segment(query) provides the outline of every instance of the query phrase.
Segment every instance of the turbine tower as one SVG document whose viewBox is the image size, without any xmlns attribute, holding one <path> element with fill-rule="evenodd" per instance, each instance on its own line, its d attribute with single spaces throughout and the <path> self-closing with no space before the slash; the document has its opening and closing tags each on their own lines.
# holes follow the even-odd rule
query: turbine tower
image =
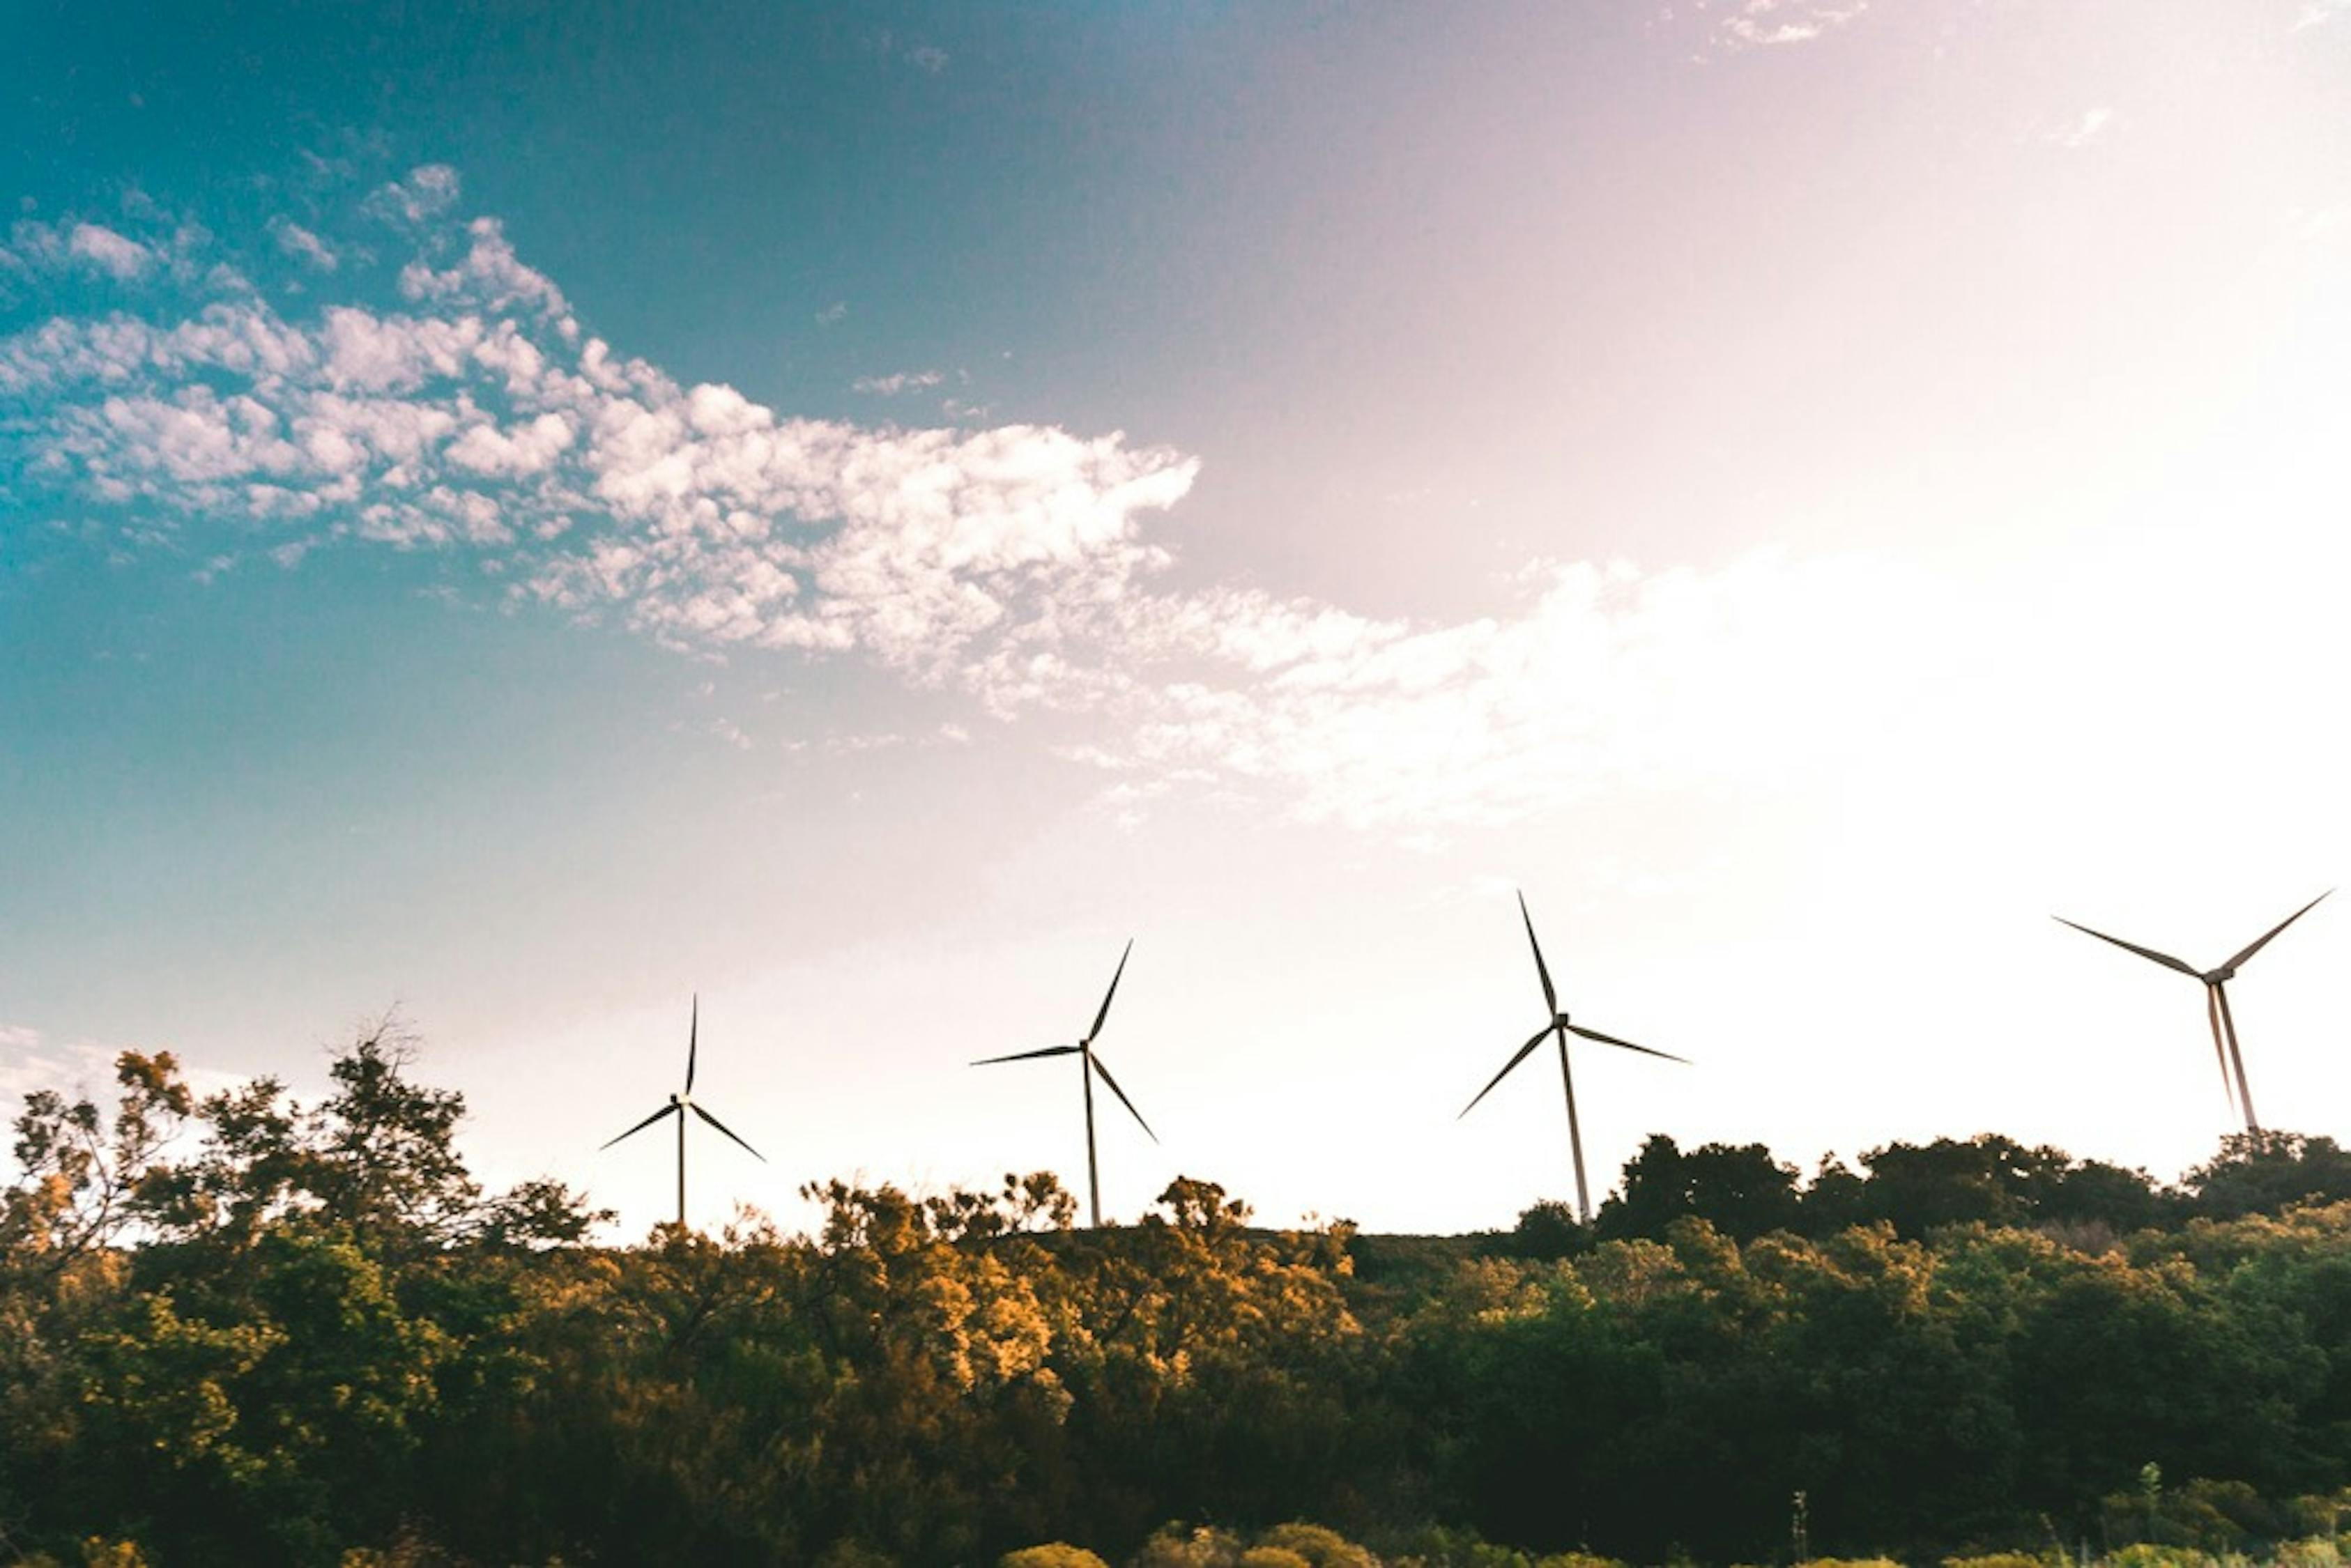
<svg viewBox="0 0 2351 1568">
<path fill-rule="evenodd" d="M 2177 957 L 2117 938 L 2059 916 L 2053 916 L 2060 923 L 2200 981 L 2206 988 L 2208 1019 L 2212 1034 L 2225 1096 L 2231 1099 L 2232 1111 L 2241 1112 L 2248 1133 L 2260 1133 L 2225 987 L 2240 968 L 2268 943 L 2328 895 L 2330 889 L 2303 906 L 2214 969 L 2200 972 Z"/>
<path fill-rule="evenodd" d="M 690 1097 L 695 1075 L 698 1030 L 698 993 L 694 998 L 689 1034 L 689 1053 L 684 1090 L 669 1096 L 665 1105 L 600 1147 L 600 1153 L 674 1114 L 677 1119 L 677 1224 L 682 1230 L 686 1223 L 685 1113 L 690 1112 L 765 1164 L 764 1156 Z"/>
<path fill-rule="evenodd" d="M 1102 1224 L 1099 1188 L 1092 1079 L 1097 1074 L 1156 1145 L 1155 1134 L 1092 1048 L 1102 1030 L 1134 942 L 1130 938 L 1090 1031 L 1076 1044 L 1055 1046 L 977 1061 L 971 1065 L 983 1065 L 1076 1054 L 1080 1059 L 1084 1100 L 1091 1224 L 1098 1229 Z"/>
<path fill-rule="evenodd" d="M 1569 1124 L 1580 1221 L 1589 1225 L 1592 1215 L 1567 1038 L 1571 1035 L 1687 1065 L 1687 1060 L 1572 1023 L 1568 1013 L 1559 1008 L 1555 990 L 1534 933 L 1521 892 L 1518 900 L 1534 957 L 1550 1021 L 1528 1040 L 1459 1114 L 1462 1118 L 1548 1038 L 1556 1036 Z"/>
</svg>

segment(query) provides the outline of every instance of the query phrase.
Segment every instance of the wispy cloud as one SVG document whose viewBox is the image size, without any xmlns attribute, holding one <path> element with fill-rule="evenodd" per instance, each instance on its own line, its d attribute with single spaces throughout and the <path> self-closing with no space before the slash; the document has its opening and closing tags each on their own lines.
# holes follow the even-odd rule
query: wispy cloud
<svg viewBox="0 0 2351 1568">
<path fill-rule="evenodd" d="M 934 388 L 942 384 L 946 379 L 943 372 L 935 370 L 893 372 L 888 375 L 860 378 L 853 384 L 853 391 L 872 395 L 893 396 Z"/>
<path fill-rule="evenodd" d="M 99 315 L 57 315 L 0 343 L 0 455 L 30 484 L 117 517 L 121 531 L 172 529 L 210 573 L 259 553 L 291 570 L 317 549 L 374 546 L 442 553 L 477 595 L 620 622 L 668 647 L 711 656 L 862 656 L 1005 719 L 1040 709 L 1077 716 L 1092 738 L 1072 747 L 1130 811 L 1175 791 L 1260 795 L 1303 817 L 1365 827 L 1504 820 L 1590 790 L 1777 776 L 1814 764 L 1831 729 L 1848 731 L 1886 702 L 1888 661 L 1854 660 L 1851 648 L 1918 643 L 1935 621 L 1921 586 L 1861 560 L 1795 565 L 1766 556 L 1705 575 L 1578 564 L 1532 567 L 1488 617 L 1453 624 L 1364 618 L 1334 605 L 1238 589 L 1165 587 L 1173 555 L 1146 525 L 1187 495 L 1200 465 L 1188 454 L 1034 424 L 910 431 L 790 417 L 718 384 L 686 386 L 586 331 L 556 284 L 518 258 L 495 218 L 460 216 L 455 174 L 427 168 L 376 191 L 362 214 L 404 233 L 411 254 L 376 264 L 321 235 L 350 264 L 325 276 L 300 252 L 214 256 L 158 218 L 188 264 L 149 269 L 150 294 Z M 266 287 L 269 260 L 308 276 L 304 292 Z M 878 380 L 875 391 L 916 390 L 920 371 Z"/>
<path fill-rule="evenodd" d="M 2054 145 L 2071 150 L 2085 146 L 2102 135 L 2114 121 L 2114 110 L 2105 107 L 2093 107 L 2067 122 L 2044 132 L 2042 139 Z"/>
<path fill-rule="evenodd" d="M 1134 781 L 1181 776 L 1287 796 L 1297 816 L 1353 826 L 1437 826 L 1510 820 L 1606 791 L 1799 782 L 1834 768 L 1855 735 L 1895 712 L 1949 617 L 1929 584 L 1864 557 L 1797 564 L 1767 552 L 1715 572 L 1645 572 L 1629 565 L 1547 564 L 1531 570 L 1508 612 L 1464 623 L 1418 625 L 1362 619 L 1327 606 L 1231 592 L 1136 607 L 1122 634 L 1132 644 L 1208 666 L 1147 685 L 1124 738 L 1077 756 Z"/>
<path fill-rule="evenodd" d="M 1868 9 L 1868 0 L 1730 0 L 1718 5 L 1713 0 L 1698 0 L 1685 7 L 1670 7 L 1660 16 L 1661 24 L 1677 26 L 1693 25 L 1701 31 L 1704 53 L 1723 55 L 1812 42 L 1860 18 Z"/>
<path fill-rule="evenodd" d="M 926 75 L 936 76 L 944 72 L 951 61 L 946 50 L 916 39 L 903 39 L 887 29 L 867 37 L 863 43 L 883 62 L 901 63 Z"/>
<path fill-rule="evenodd" d="M 457 204 L 462 193 L 462 183 L 456 172 L 446 164 L 431 164 L 416 167 L 404 177 L 379 187 L 368 199 L 364 209 L 377 219 L 417 226 L 443 217 Z"/>
<path fill-rule="evenodd" d="M 280 249 L 323 271 L 331 272 L 337 269 L 340 261 L 337 254 L 314 233 L 291 220 L 280 217 L 272 226 Z"/>
</svg>

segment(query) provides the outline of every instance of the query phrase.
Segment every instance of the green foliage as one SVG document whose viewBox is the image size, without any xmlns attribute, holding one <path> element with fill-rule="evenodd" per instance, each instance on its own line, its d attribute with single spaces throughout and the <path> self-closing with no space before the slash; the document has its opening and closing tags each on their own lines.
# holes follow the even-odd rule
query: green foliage
<svg viewBox="0 0 2351 1568">
<path fill-rule="evenodd" d="M 1798 1230 L 1802 1216 L 1795 1167 L 1776 1162 L 1764 1145 L 1709 1144 L 1684 1154 L 1670 1137 L 1652 1135 L 1625 1169 L 1621 1196 L 1606 1200 L 1594 1220 L 1598 1235 L 1610 1239 L 1662 1236 L 1676 1218 L 1699 1218 L 1721 1233 L 1744 1241 L 1776 1230 Z"/>
<path fill-rule="evenodd" d="M 1007 1553 L 998 1559 L 998 1568 L 1110 1568 L 1103 1559 L 1091 1551 L 1059 1542 L 1019 1549 Z"/>
<path fill-rule="evenodd" d="M 413 1045 L 384 1025 L 335 1060 L 326 1099 L 305 1105 L 267 1080 L 195 1102 L 167 1056 L 121 1058 L 112 1103 L 34 1094 L 15 1124 L 18 1176 L 0 1197 L 0 1558 L 159 1563 L 788 1562 L 848 1568 L 997 1562 L 1026 1568 L 1618 1568 L 1626 1561 L 1781 1561 L 1792 1495 L 1806 1495 L 1811 1543 L 1849 1554 L 1894 1546 L 1949 1568 L 2065 1568 L 2057 1555 L 1944 1555 L 2096 1539 L 2130 1568 L 2270 1554 L 2291 1568 L 2333 1568 L 2351 1472 L 2351 1208 L 2342 1152 L 2322 1138 L 2234 1138 L 2177 1194 L 2130 1172 L 1992 1137 L 1886 1147 L 1804 1181 L 1759 1145 L 1646 1144 L 1593 1228 L 1537 1204 L 1507 1237 L 1364 1238 L 1345 1224 L 1275 1233 L 1215 1184 L 1179 1177 L 1139 1225 L 1078 1232 L 1071 1196 L 1048 1173 L 917 1198 L 888 1185 L 819 1184 L 815 1233 L 789 1237 L 756 1218 L 713 1238 L 665 1226 L 634 1247 L 593 1246 L 594 1211 L 551 1182 L 486 1192 L 459 1152 L 463 1101 L 413 1080 Z"/>
<path fill-rule="evenodd" d="M 1207 1527 L 1188 1528 L 1171 1522 L 1153 1533 L 1132 1562 L 1131 1568 L 1238 1568 L 1244 1544 L 1238 1538 L 1226 1531 Z"/>
<path fill-rule="evenodd" d="M 1317 1524 L 1295 1521 L 1274 1526 L 1259 1536 L 1259 1548 L 1286 1552 L 1307 1563 L 1309 1568 L 1381 1568 L 1378 1561 L 1370 1551 L 1345 1539 L 1334 1531 Z"/>
<path fill-rule="evenodd" d="M 2123 1547 L 2106 1555 L 2102 1561 L 2102 1568 L 2221 1568 L 2210 1554 L 2189 1548 L 2137 1542 Z"/>
</svg>

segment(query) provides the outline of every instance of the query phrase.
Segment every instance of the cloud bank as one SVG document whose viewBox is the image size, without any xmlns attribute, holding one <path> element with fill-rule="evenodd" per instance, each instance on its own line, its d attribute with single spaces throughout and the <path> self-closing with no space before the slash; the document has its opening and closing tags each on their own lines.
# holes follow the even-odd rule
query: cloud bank
<svg viewBox="0 0 2351 1568">
<path fill-rule="evenodd" d="M 1232 586 L 1178 592 L 1163 586 L 1174 554 L 1151 528 L 1194 485 L 1195 455 L 1040 424 L 923 430 L 790 417 L 723 385 L 685 385 L 589 332 L 557 283 L 521 260 L 495 216 L 465 216 L 457 174 L 428 165 L 353 203 L 351 236 L 278 222 L 246 254 L 189 222 L 18 224 L 0 258 L 0 276 L 20 298 L 67 294 L 97 306 L 47 314 L 0 341 L 0 438 L 28 504 L 99 508 L 133 538 L 175 537 L 196 559 L 262 553 L 292 570 L 313 549 L 367 547 L 443 553 L 488 597 L 621 624 L 666 647 L 711 657 L 861 657 L 1006 719 L 1039 710 L 1081 716 L 1092 738 L 1068 749 L 1129 803 L 1182 789 L 1265 794 L 1301 817 L 1373 828 L 1508 820 L 1599 789 L 1780 777 L 1814 763 L 1831 737 L 1892 700 L 1884 661 L 1853 658 L 1854 648 L 1920 636 L 1931 594 L 1862 560 L 1795 565 L 1766 556 L 1710 575 L 1579 563 L 1531 566 L 1493 617 L 1448 625 L 1369 619 L 1327 603 Z"/>
</svg>

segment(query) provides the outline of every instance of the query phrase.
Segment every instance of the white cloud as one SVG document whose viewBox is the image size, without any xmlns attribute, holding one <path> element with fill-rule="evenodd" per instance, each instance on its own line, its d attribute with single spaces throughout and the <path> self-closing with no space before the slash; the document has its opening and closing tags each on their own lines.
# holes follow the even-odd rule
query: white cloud
<svg viewBox="0 0 2351 1568">
<path fill-rule="evenodd" d="M 419 260 L 403 268 L 399 277 L 402 295 L 413 301 L 464 304 L 498 314 L 525 305 L 556 319 L 567 337 L 576 331 L 565 318 L 567 307 L 560 290 L 543 275 L 519 262 L 497 219 L 483 216 L 468 225 L 472 242 L 463 261 L 453 268 L 436 271 Z"/>
<path fill-rule="evenodd" d="M 510 430 L 503 430 L 486 421 L 468 426 L 445 450 L 449 461 L 477 475 L 525 476 L 545 472 L 573 442 L 577 433 L 570 420 L 559 413 L 549 413 Z"/>
<path fill-rule="evenodd" d="M 11 226 L 6 246 L 0 246 L 0 298 L 64 276 L 95 274 L 120 283 L 137 283 L 160 272 L 189 271 L 193 258 L 210 236 L 191 225 L 138 238 L 106 225 L 82 220 L 52 224 L 24 217 Z"/>
<path fill-rule="evenodd" d="M 180 519 L 198 559 L 259 550 L 286 569 L 339 540 L 452 553 L 517 601 L 616 621 L 666 646 L 705 653 L 768 650 L 862 655 L 1005 717 L 1040 707 L 1080 717 L 1092 737 L 1071 753 L 1103 769 L 1123 813 L 1176 790 L 1267 793 L 1310 820 L 1415 828 L 1510 818 L 1588 789 L 1798 778 L 1890 706 L 1888 672 L 1929 669 L 1928 631 L 1946 624 L 1926 587 L 1863 559 L 1794 564 L 1762 557 L 1708 574 L 1581 565 L 1542 567 L 1489 616 L 1446 625 L 1367 618 L 1335 605 L 1230 588 L 1163 589 L 1172 554 L 1147 525 L 1187 495 L 1200 466 L 1190 455 L 1041 425 L 903 430 L 790 417 L 720 385 L 688 386 L 580 332 L 556 284 L 519 261 L 496 221 L 443 218 L 457 183 L 424 170 L 370 199 L 416 226 L 417 256 L 398 270 L 406 313 L 333 301 L 290 320 L 258 295 L 202 305 L 180 319 L 57 319 L 0 343 L 0 393 L 23 405 L 10 449 L 25 472 L 60 476 L 87 500 Z M 913 390 L 944 379 L 929 370 L 875 379 L 873 391 Z"/>
<path fill-rule="evenodd" d="M 402 179 L 380 187 L 366 204 L 367 210 L 376 217 L 413 226 L 423 225 L 451 211 L 461 194 L 461 183 L 455 171 L 445 164 L 430 164 L 417 167 Z"/>
<path fill-rule="evenodd" d="M 68 249 L 73 256 L 120 280 L 134 280 L 156 263 L 154 254 L 142 245 L 102 225 L 85 222 L 77 224 L 70 232 Z"/>
<path fill-rule="evenodd" d="M 1707 34 L 1707 46 L 1718 53 L 1736 53 L 1753 48 L 1777 47 L 1811 42 L 1859 18 L 1867 10 L 1867 0 L 1739 0 L 1727 14 L 1714 19 Z M 1702 4 L 1697 9 L 1702 13 L 1708 8 Z"/>
<path fill-rule="evenodd" d="M 1508 820 L 1604 789 L 1791 785 L 1815 777 L 1897 711 L 1905 692 L 1933 672 L 1953 618 L 1929 584 L 1864 557 L 1792 564 L 1767 553 L 1709 574 L 1579 564 L 1545 568 L 1535 599 L 1493 619 L 1420 626 L 1364 620 L 1332 608 L 1234 593 L 1155 601 L 1128 619 L 1127 642 L 1180 667 L 1109 700 L 1134 721 L 1123 741 L 1090 747 L 1082 759 L 1141 780 L 1172 777 L 1271 789 L 1305 819 L 1356 826 L 1430 826 Z"/>
<path fill-rule="evenodd" d="M 333 272 L 340 265 L 336 252 L 311 231 L 290 220 L 279 218 L 272 226 L 279 246 L 285 252 L 323 271 Z"/>
<path fill-rule="evenodd" d="M 2043 140 L 2069 150 L 2084 147 L 2100 136 L 2113 121 L 2114 110 L 2105 107 L 2093 107 L 2068 123 L 2046 132 Z"/>
<path fill-rule="evenodd" d="M 942 384 L 945 379 L 943 372 L 935 370 L 896 372 L 883 376 L 860 378 L 853 384 L 853 390 L 862 393 L 882 396 L 895 396 L 907 392 L 930 389 Z"/>
</svg>

